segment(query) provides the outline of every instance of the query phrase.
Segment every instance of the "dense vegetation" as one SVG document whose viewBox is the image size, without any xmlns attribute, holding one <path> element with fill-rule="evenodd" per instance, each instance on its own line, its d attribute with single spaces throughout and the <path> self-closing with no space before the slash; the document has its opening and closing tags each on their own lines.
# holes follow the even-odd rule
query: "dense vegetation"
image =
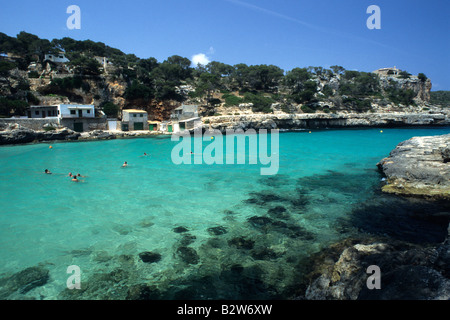
<svg viewBox="0 0 450 320">
<path fill-rule="evenodd" d="M 431 97 L 431 103 L 433 104 L 440 105 L 446 107 L 450 107 L 450 91 L 435 91 L 430 93 Z"/>
<path fill-rule="evenodd" d="M 54 39 L 50 41 L 22 31 L 14 38 L 0 32 L 0 54 L 12 54 L 16 56 L 13 61 L 0 60 L 0 77 L 7 77 L 15 69 L 27 71 L 29 79 L 40 77 L 37 72 L 28 72 L 28 67 L 31 62 L 42 62 L 46 54 L 63 52 L 70 61 L 68 65 L 73 71 L 73 77 L 52 80 L 40 93 L 46 95 L 53 94 L 66 96 L 75 101 L 80 97 L 73 94 L 73 89 L 79 89 L 87 93 L 91 90 L 87 79 L 97 79 L 101 85 L 105 77 L 105 71 L 95 57 L 107 57 L 114 67 L 113 72 L 108 74 L 110 80 L 119 79 L 127 84 L 126 90 L 123 96 L 127 102 L 149 106 L 155 102 L 169 100 L 183 101 L 188 99 L 212 106 L 223 103 L 227 106 L 238 106 L 243 103 L 252 103 L 254 112 L 272 112 L 271 105 L 278 101 L 281 105 L 294 104 L 301 104 L 303 112 L 330 111 L 329 106 L 321 107 L 320 101 L 332 101 L 335 106 L 360 112 L 371 110 L 372 99 L 384 99 L 396 104 L 409 105 L 413 104 L 414 92 L 393 86 L 386 91 L 381 88 L 377 74 L 346 70 L 340 66 L 331 66 L 329 70 L 321 67 L 294 68 L 286 71 L 274 65 L 247 65 L 242 63 L 234 65 L 213 61 L 206 66 L 200 65 L 192 68 L 190 59 L 176 55 L 172 56 L 161 62 L 152 57 L 143 59 L 108 46 L 103 43 L 89 40 L 79 41 L 70 38 Z M 23 105 L 39 102 L 30 90 L 26 79 L 17 85 L 9 84 L 11 95 L 2 97 L 0 113 L 6 115 L 10 107 L 18 114 L 23 113 Z M 117 114 L 117 107 L 109 101 L 103 101 L 102 106 L 109 115 Z M 182 84 L 193 88 L 188 95 L 182 94 L 178 89 Z M 419 79 L 424 82 L 427 78 L 424 74 L 419 74 Z M 410 76 L 406 71 L 399 76 L 404 79 Z M 335 78 L 336 85 L 332 87 L 328 82 Z"/>
</svg>

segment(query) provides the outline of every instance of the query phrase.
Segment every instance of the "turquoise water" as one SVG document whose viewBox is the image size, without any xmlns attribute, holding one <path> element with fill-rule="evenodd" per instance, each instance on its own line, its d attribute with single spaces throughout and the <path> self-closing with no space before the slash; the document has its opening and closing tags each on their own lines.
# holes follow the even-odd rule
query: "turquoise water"
<svg viewBox="0 0 450 320">
<path fill-rule="evenodd" d="M 260 165 L 175 165 L 171 159 L 171 151 L 177 143 L 166 137 L 71 143 L 40 144 L 0 147 L 0 261 L 0 277 L 5 277 L 29 267 L 40 266 L 49 270 L 49 279 L 45 284 L 13 298 L 61 299 L 72 298 L 105 299 L 129 299 L 130 287 L 143 284 L 150 287 L 157 298 L 237 299 L 242 298 L 283 298 L 291 293 L 310 255 L 332 243 L 362 232 L 361 226 L 354 223 L 354 210 L 377 196 L 381 177 L 376 168 L 376 163 L 388 154 L 400 142 L 415 136 L 436 135 L 450 133 L 450 128 L 408 129 L 331 130 L 281 133 L 279 152 L 280 166 L 277 176 L 261 176 Z M 71 264 L 79 266 L 82 273 L 81 284 L 84 289 L 72 296 L 66 291 L 67 269 Z M 159 253 L 160 260 L 146 264 L 138 255 L 143 252 Z M 80 183 L 70 182 L 68 172 L 85 176 Z M 120 167 L 125 160 L 130 165 L 126 168 Z M 43 174 L 47 168 L 54 174 Z M 117 270 L 121 270 L 123 276 L 117 277 Z"/>
</svg>

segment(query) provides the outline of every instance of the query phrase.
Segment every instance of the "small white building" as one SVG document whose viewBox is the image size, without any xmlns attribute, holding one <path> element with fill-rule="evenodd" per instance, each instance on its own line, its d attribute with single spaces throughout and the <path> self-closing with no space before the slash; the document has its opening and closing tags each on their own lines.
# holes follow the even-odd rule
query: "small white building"
<svg viewBox="0 0 450 320">
<path fill-rule="evenodd" d="M 65 57 L 64 53 L 59 53 L 57 54 L 45 54 L 44 59 L 44 61 L 50 61 L 56 63 L 67 63 L 71 61 Z"/>
<path fill-rule="evenodd" d="M 106 116 L 101 116 L 96 118 L 94 105 L 64 104 L 53 106 L 31 106 L 28 111 L 28 118 L 35 119 L 53 119 L 53 122 L 78 132 L 82 132 L 88 130 L 103 130 L 107 128 Z"/>
<path fill-rule="evenodd" d="M 171 119 L 175 119 L 182 120 L 194 118 L 198 117 L 198 106 L 196 105 L 183 105 L 175 109 L 171 115 Z"/>
<path fill-rule="evenodd" d="M 36 119 L 51 118 L 58 118 L 58 106 L 30 106 L 29 110 L 28 111 L 28 118 Z"/>
<path fill-rule="evenodd" d="M 95 109 L 94 105 L 88 105 L 68 104 L 61 104 L 57 106 L 58 110 L 57 109 L 58 116 L 60 119 L 69 118 L 95 118 Z"/>
<path fill-rule="evenodd" d="M 122 131 L 137 130 L 148 130 L 148 115 L 146 111 L 137 109 L 126 109 L 122 110 Z"/>
</svg>

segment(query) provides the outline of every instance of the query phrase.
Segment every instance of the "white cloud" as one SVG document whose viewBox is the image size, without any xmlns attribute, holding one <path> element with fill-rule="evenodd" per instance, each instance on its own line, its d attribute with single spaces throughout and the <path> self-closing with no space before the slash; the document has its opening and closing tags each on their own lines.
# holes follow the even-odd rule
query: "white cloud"
<svg viewBox="0 0 450 320">
<path fill-rule="evenodd" d="M 197 66 L 198 64 L 203 65 L 207 65 L 210 61 L 208 57 L 203 53 L 198 53 L 200 54 L 193 55 L 191 61 L 193 66 Z"/>
</svg>

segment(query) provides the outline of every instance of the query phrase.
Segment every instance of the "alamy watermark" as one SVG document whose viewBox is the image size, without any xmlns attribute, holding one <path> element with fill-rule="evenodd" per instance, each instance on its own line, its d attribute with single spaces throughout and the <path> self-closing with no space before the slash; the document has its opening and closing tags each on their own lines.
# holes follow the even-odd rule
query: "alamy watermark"
<svg viewBox="0 0 450 320">
<path fill-rule="evenodd" d="M 67 274 L 71 274 L 72 275 L 68 277 L 66 284 L 67 288 L 71 290 L 76 289 L 81 289 L 81 269 L 76 265 L 72 265 L 67 268 Z"/>
<path fill-rule="evenodd" d="M 179 143 L 172 149 L 171 156 L 173 164 L 217 164 L 221 165 L 246 164 L 248 159 L 248 164 L 266 166 L 260 168 L 260 175 L 274 175 L 278 173 L 279 167 L 279 130 L 273 128 L 269 135 L 266 129 L 261 129 L 258 133 L 253 129 L 244 130 L 240 129 L 235 130 L 227 129 L 225 139 L 219 130 L 208 130 L 203 133 L 201 130 L 194 131 L 193 140 L 190 131 L 185 131 L 179 134 L 173 134 L 171 140 Z M 248 158 L 246 152 L 247 148 L 246 140 L 248 143 Z M 208 144 L 203 148 L 204 141 Z M 270 138 L 270 152 L 268 141 Z"/>
<path fill-rule="evenodd" d="M 71 5 L 67 8 L 66 13 L 72 15 L 67 18 L 66 25 L 69 30 L 80 29 L 81 29 L 81 10 L 79 6 L 75 5 Z"/>
<path fill-rule="evenodd" d="M 371 290 L 376 289 L 381 289 L 381 271 L 378 265 L 371 265 L 367 268 L 366 272 L 367 274 L 371 274 L 368 278 L 366 282 L 367 288 Z"/>
<path fill-rule="evenodd" d="M 367 8 L 366 13 L 372 15 L 367 19 L 366 24 L 367 28 L 371 30 L 376 29 L 381 29 L 381 10 L 379 6 L 375 5 L 371 5 Z"/>
</svg>

